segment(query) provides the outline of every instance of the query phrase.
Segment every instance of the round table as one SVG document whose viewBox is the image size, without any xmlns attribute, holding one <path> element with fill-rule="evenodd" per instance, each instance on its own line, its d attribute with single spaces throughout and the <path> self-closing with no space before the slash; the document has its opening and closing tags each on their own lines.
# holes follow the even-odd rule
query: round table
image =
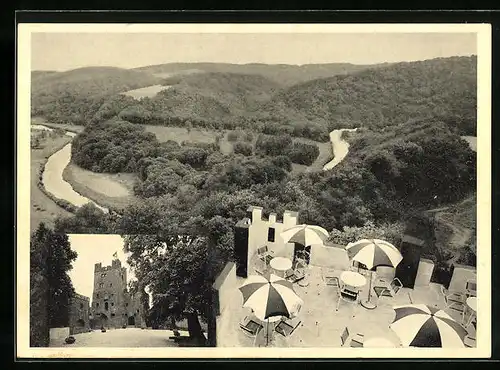
<svg viewBox="0 0 500 370">
<path fill-rule="evenodd" d="M 270 266 L 275 270 L 281 273 L 282 275 L 286 271 L 291 269 L 292 267 L 292 262 L 290 259 L 283 257 L 274 257 L 270 262 Z"/>
<path fill-rule="evenodd" d="M 467 322 L 466 327 L 468 327 L 471 323 L 475 314 L 476 314 L 477 308 L 477 301 L 476 297 L 469 297 L 468 299 L 467 297 L 466 303 L 467 307 L 472 311 L 470 316 Z"/>
<path fill-rule="evenodd" d="M 343 271 L 340 276 L 340 280 L 346 285 L 356 288 L 360 288 L 366 284 L 366 278 L 362 275 L 356 272 L 352 271 Z"/>
<path fill-rule="evenodd" d="M 364 341 L 363 347 L 370 348 L 393 348 L 397 347 L 393 342 L 385 338 L 381 337 L 374 337 Z"/>
</svg>

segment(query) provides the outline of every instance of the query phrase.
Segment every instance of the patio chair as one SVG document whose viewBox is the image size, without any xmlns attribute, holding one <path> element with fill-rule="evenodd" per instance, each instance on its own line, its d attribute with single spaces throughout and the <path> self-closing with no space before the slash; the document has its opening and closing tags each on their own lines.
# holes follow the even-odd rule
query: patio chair
<svg viewBox="0 0 500 370">
<path fill-rule="evenodd" d="M 363 347 L 364 339 L 364 335 L 360 333 L 358 333 L 354 336 L 352 338 L 348 328 L 346 326 L 340 338 L 341 340 L 341 344 L 342 348 L 348 344 L 348 342 L 350 347 Z"/>
<path fill-rule="evenodd" d="M 242 329 L 245 334 L 246 335 L 250 337 L 255 337 L 260 330 L 263 329 L 263 326 L 250 318 L 250 317 L 246 316 L 243 320 L 243 321 L 239 323 L 240 328 Z"/>
<path fill-rule="evenodd" d="M 469 279 L 471 280 L 467 280 L 465 290 L 466 288 L 466 294 L 467 298 L 472 297 L 476 297 L 477 295 L 477 284 L 475 279 Z"/>
<path fill-rule="evenodd" d="M 476 326 L 474 321 L 467 329 L 468 333 L 466 337 L 464 339 L 464 345 L 467 347 L 471 348 L 476 346 Z"/>
<path fill-rule="evenodd" d="M 337 304 L 336 311 L 338 311 L 340 304 L 341 301 L 352 304 L 357 304 L 359 299 L 359 291 L 355 291 L 350 289 L 349 288 L 344 286 L 341 290 L 338 291 L 338 299 Z"/>
<path fill-rule="evenodd" d="M 449 291 L 441 285 L 440 287 L 443 298 L 444 296 L 445 309 L 453 309 L 458 311 L 463 314 L 466 306 L 466 298 L 464 293 L 453 291 Z"/>
<path fill-rule="evenodd" d="M 378 283 L 379 284 L 386 285 L 395 278 L 395 268 L 386 266 L 378 266 L 376 269 L 376 276 L 374 284 L 376 287 Z"/>
<path fill-rule="evenodd" d="M 265 263 L 266 267 L 268 266 L 270 262 L 273 258 L 272 252 L 270 251 L 269 250 L 267 245 L 257 249 L 257 253 L 259 260 L 260 260 Z"/>
<path fill-rule="evenodd" d="M 305 271 L 303 270 L 295 270 L 291 269 L 285 272 L 285 279 L 292 283 L 296 283 L 304 279 L 305 277 Z"/>
<path fill-rule="evenodd" d="M 377 296 L 379 298 L 383 296 L 391 297 L 395 297 L 399 292 L 403 286 L 401 282 L 398 278 L 394 278 L 390 283 L 389 285 L 385 286 L 374 286 L 373 289 Z"/>
<path fill-rule="evenodd" d="M 327 270 L 329 271 L 323 272 L 323 281 L 324 279 L 326 285 L 329 286 L 331 286 L 337 289 L 340 289 L 340 282 L 339 278 L 335 273 L 335 272 L 331 270 Z"/>
<path fill-rule="evenodd" d="M 301 323 L 301 320 L 297 318 L 292 318 L 294 319 L 282 319 L 276 327 L 275 330 L 277 332 L 285 337 L 289 337 L 296 329 Z"/>
</svg>

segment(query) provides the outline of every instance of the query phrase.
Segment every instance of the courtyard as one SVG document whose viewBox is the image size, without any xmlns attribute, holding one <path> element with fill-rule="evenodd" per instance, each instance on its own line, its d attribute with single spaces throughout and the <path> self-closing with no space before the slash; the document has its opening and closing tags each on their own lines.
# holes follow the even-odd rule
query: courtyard
<svg viewBox="0 0 500 370">
<path fill-rule="evenodd" d="M 105 332 L 98 330 L 72 335 L 77 340 L 72 344 L 64 344 L 64 337 L 57 341 L 52 341 L 50 347 L 113 347 L 117 348 L 136 347 L 179 347 L 169 337 L 174 335 L 172 331 L 168 330 L 158 330 L 134 328 L 131 327 L 123 329 L 110 329 Z M 183 335 L 188 334 L 180 331 Z"/>
</svg>

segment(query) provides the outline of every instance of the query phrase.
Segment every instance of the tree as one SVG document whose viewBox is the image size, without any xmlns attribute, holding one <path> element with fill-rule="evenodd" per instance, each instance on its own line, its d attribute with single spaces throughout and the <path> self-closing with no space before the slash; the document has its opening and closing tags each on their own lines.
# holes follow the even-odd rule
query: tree
<svg viewBox="0 0 500 370">
<path fill-rule="evenodd" d="M 68 326 L 70 301 L 74 294 L 74 289 L 70 278 L 67 273 L 72 267 L 72 263 L 77 257 L 77 253 L 71 249 L 67 235 L 56 233 L 41 223 L 31 237 L 30 252 L 30 270 L 31 288 L 30 313 L 31 343 L 35 346 L 47 345 L 48 328 Z M 44 327 L 44 323 L 48 324 L 48 327 Z"/>
<path fill-rule="evenodd" d="M 253 145 L 245 142 L 238 142 L 233 145 L 233 149 L 235 154 L 241 154 L 245 156 L 251 156 L 253 152 Z"/>
<path fill-rule="evenodd" d="M 78 208 L 78 209 L 73 216 L 56 218 L 54 230 L 59 233 L 79 233 L 83 234 L 88 233 L 113 233 L 115 226 L 115 217 L 109 213 L 105 213 L 93 203 L 90 202 Z"/>
</svg>

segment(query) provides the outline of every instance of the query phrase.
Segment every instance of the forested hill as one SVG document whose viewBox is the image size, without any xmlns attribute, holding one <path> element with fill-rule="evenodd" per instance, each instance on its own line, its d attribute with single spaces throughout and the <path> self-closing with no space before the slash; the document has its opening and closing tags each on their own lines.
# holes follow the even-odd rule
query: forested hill
<svg viewBox="0 0 500 370">
<path fill-rule="evenodd" d="M 476 136 L 476 57 L 452 57 L 413 62 L 397 63 L 326 78 L 317 79 L 292 86 L 280 85 L 265 73 L 199 72 L 201 66 L 224 66 L 220 64 L 175 64 L 149 67 L 136 70 L 96 67 L 41 75 L 32 81 L 32 114 L 41 116 L 51 121 L 81 124 L 98 123 L 114 117 L 137 124 L 148 124 L 168 126 L 188 126 L 223 129 L 243 128 L 267 134 L 286 134 L 327 142 L 329 132 L 336 128 L 364 127 L 374 130 L 415 120 L 428 119 L 444 122 L 455 134 Z M 120 94 L 126 91 L 157 84 L 172 86 L 156 94 L 138 99 Z M 256 64 L 254 71 L 285 67 Z M 304 80 L 312 75 L 307 72 L 309 67 L 314 71 L 315 65 L 302 66 Z M 170 74 L 163 73 L 165 66 L 169 67 Z M 176 70 L 182 73 L 175 75 Z"/>
<path fill-rule="evenodd" d="M 215 63 L 170 63 L 136 68 L 136 70 L 164 76 L 170 74 L 198 72 L 207 72 L 228 73 L 261 75 L 277 83 L 288 86 L 314 79 L 346 74 L 385 65 L 358 65 L 346 63 L 313 64 L 301 65 L 275 64 L 261 64 L 257 63 L 245 64 Z"/>
<path fill-rule="evenodd" d="M 275 95 L 263 110 L 290 120 L 301 118 L 310 121 L 318 121 L 332 129 L 338 127 L 366 127 L 377 129 L 414 119 L 429 118 L 438 119 L 448 124 L 452 129 L 456 127 L 462 135 L 475 135 L 476 123 L 476 99 L 477 57 L 464 57 L 440 58 L 423 61 L 398 63 L 383 68 L 371 69 L 347 75 L 315 80 L 293 86 Z"/>
<path fill-rule="evenodd" d="M 92 118 L 102 104 L 110 97 L 122 92 L 159 83 L 160 79 L 149 74 L 137 71 L 111 67 L 86 67 L 64 72 L 38 72 L 32 74 L 31 97 L 32 101 L 32 115 L 39 115 L 52 121 L 65 123 L 70 122 L 76 124 L 87 124 Z"/>
</svg>

